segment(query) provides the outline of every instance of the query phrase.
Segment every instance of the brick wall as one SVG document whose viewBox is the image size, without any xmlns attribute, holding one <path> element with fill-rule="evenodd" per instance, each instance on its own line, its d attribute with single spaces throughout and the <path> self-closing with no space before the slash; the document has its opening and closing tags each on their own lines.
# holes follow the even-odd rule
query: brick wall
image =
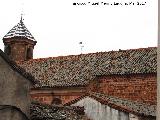
<svg viewBox="0 0 160 120">
<path fill-rule="evenodd" d="M 33 57 L 33 51 L 34 47 L 36 44 L 36 42 L 34 41 L 23 38 L 24 39 L 20 38 L 8 38 L 10 39 L 5 39 L 5 42 L 4 43 L 7 48 L 8 45 L 10 49 L 10 53 L 6 54 L 15 61 L 18 61 L 32 59 Z"/>
<path fill-rule="evenodd" d="M 51 104 L 52 100 L 53 100 L 53 96 L 52 95 L 42 94 L 32 94 L 31 97 L 32 99 L 38 101 L 42 103 Z"/>
<path fill-rule="evenodd" d="M 119 75 L 101 76 L 96 78 L 95 80 L 91 81 L 89 86 L 87 87 L 88 91 L 91 91 L 103 93 L 109 95 L 131 100 L 135 101 L 142 102 L 149 104 L 156 104 L 156 74 L 134 74 L 130 75 Z M 31 95 L 32 98 L 44 103 L 51 104 L 53 98 L 57 97 L 61 99 L 62 100 L 62 104 L 66 103 L 79 97 L 84 94 L 85 94 L 85 90 L 84 92 L 80 91 L 82 92 L 73 93 L 76 88 L 71 88 L 74 90 L 68 90 L 64 88 L 60 90 L 55 90 L 58 91 L 56 94 L 49 94 L 45 93 L 45 95 L 42 91 L 43 94 L 42 95 L 40 91 L 37 95 L 36 93 Z M 60 91 L 64 90 L 63 91 L 63 92 Z"/>
<path fill-rule="evenodd" d="M 150 104 L 156 104 L 156 74 L 134 74 L 130 75 L 114 75 L 97 77 L 97 79 L 92 82 L 88 88 L 93 91 L 107 94 L 112 96 L 116 96 L 121 98 L 126 99 L 142 102 Z"/>
<path fill-rule="evenodd" d="M 66 96 L 61 96 L 62 104 L 68 103 L 69 102 L 79 97 L 80 97 L 80 95 L 74 96 L 76 95 L 70 95 Z"/>
<path fill-rule="evenodd" d="M 63 88 L 49 88 L 47 89 L 43 88 L 45 89 L 41 88 L 32 88 L 30 92 L 30 94 L 32 98 L 33 99 L 40 102 L 44 103 L 51 104 L 53 99 L 56 98 L 60 99 L 62 102 L 62 104 L 64 104 L 77 98 L 81 96 L 85 93 L 86 89 L 83 87 L 71 87 L 65 88 L 65 87 Z"/>
<path fill-rule="evenodd" d="M 79 95 L 70 95 L 72 94 L 64 95 L 54 95 L 54 96 L 51 94 L 33 94 L 35 95 L 31 95 L 31 98 L 34 100 L 38 101 L 42 103 L 51 104 L 53 99 L 53 98 L 57 98 L 61 99 L 62 103 L 63 104 L 64 104 L 79 97 L 81 96 Z"/>
<path fill-rule="evenodd" d="M 26 49 L 25 44 L 13 44 L 11 47 L 11 56 L 13 60 L 17 61 L 21 60 L 25 60 L 26 56 Z"/>
</svg>

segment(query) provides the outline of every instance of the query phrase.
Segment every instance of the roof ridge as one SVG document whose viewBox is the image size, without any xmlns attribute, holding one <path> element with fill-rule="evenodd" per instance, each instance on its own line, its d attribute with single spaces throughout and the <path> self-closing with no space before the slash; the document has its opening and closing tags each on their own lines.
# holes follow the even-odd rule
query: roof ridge
<svg viewBox="0 0 160 120">
<path fill-rule="evenodd" d="M 50 59 L 58 59 L 62 58 L 75 57 L 79 57 L 87 55 L 90 55 L 102 53 L 118 52 L 123 52 L 130 51 L 135 50 L 133 51 L 144 50 L 151 49 L 155 49 L 158 47 L 149 47 L 145 48 L 139 48 L 135 49 L 137 48 L 133 49 L 129 49 L 123 50 L 121 49 L 117 50 L 113 51 L 115 50 L 101 52 L 89 53 L 83 54 L 71 55 L 57 56 L 51 57 L 41 58 L 31 59 L 26 62 L 37 61 L 38 61 Z M 18 63 L 24 62 L 26 61 L 18 61 Z"/>
<path fill-rule="evenodd" d="M 156 49 L 146 49 L 146 47 L 144 51 L 143 49 L 139 51 L 135 50 L 125 52 L 112 52 L 94 53 L 83 55 L 77 55 L 49 58 L 34 59 L 26 61 L 19 61 L 16 63 L 27 70 L 33 74 L 37 80 L 41 81 L 39 85 L 35 87 L 60 87 L 65 86 L 67 87 L 72 86 L 87 85 L 89 81 L 90 80 L 94 78 L 95 76 L 106 75 L 122 75 L 127 74 L 156 73 L 156 66 L 157 62 L 156 59 L 157 53 Z M 46 79 L 45 81 L 43 80 Z"/>
</svg>

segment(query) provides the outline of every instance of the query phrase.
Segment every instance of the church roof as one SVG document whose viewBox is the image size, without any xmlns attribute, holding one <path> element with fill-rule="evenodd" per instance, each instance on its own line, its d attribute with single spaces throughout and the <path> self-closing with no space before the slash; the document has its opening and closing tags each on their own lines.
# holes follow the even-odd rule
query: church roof
<svg viewBox="0 0 160 120">
<path fill-rule="evenodd" d="M 22 17 L 21 18 L 20 22 L 11 29 L 3 38 L 4 39 L 9 38 L 20 37 L 27 38 L 27 39 L 35 41 L 34 37 L 32 35 L 26 27 L 23 22 Z"/>
<path fill-rule="evenodd" d="M 84 115 L 84 108 L 82 107 L 74 106 L 70 106 L 54 105 L 50 105 L 39 103 L 34 101 L 34 103 L 33 101 L 30 108 L 31 112 L 31 120 L 82 120 Z"/>
<path fill-rule="evenodd" d="M 156 116 L 156 105 L 151 105 L 139 102 L 123 99 L 113 96 L 111 96 L 101 93 L 93 92 L 89 92 L 91 93 L 86 93 L 86 94 L 80 97 L 65 104 L 67 106 L 73 105 L 79 101 L 85 98 L 86 97 L 90 97 L 98 101 L 103 104 L 107 105 L 115 109 L 126 112 L 138 115 L 151 116 Z"/>
<path fill-rule="evenodd" d="M 37 86 L 34 87 L 60 87 L 67 86 L 65 87 L 74 86 L 84 86 L 88 84 L 89 80 L 93 80 L 96 76 L 103 75 L 111 75 L 115 74 L 119 75 L 128 74 L 133 74 L 156 73 L 157 65 L 157 48 L 155 47 L 151 47 L 149 48 L 144 48 L 136 49 L 124 50 L 116 51 L 102 52 L 86 54 L 74 55 L 66 56 L 54 57 L 50 58 L 34 59 L 27 61 L 23 62 L 19 62 L 18 64 L 34 76 L 37 81 L 38 79 L 40 84 L 35 85 Z"/>
</svg>

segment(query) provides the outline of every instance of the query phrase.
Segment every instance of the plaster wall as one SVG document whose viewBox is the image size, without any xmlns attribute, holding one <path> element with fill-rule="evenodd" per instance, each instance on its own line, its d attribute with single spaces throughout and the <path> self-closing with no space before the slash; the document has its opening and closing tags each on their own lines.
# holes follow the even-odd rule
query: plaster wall
<svg viewBox="0 0 160 120">
<path fill-rule="evenodd" d="M 18 111 L 14 109 L 8 108 L 10 109 L 5 109 L 2 111 L 1 109 L 0 114 L 0 120 L 29 120 Z"/>
<path fill-rule="evenodd" d="M 116 110 L 106 105 L 102 104 L 99 102 L 89 97 L 87 97 L 83 99 L 72 105 L 73 106 L 84 106 L 86 116 L 90 119 L 93 120 L 129 120 L 129 114 L 127 113 Z"/>
<path fill-rule="evenodd" d="M 30 81 L 26 79 L 21 75 L 17 72 L 16 72 L 12 69 L 11 68 L 0 56 L 0 97 L 1 95 L 0 101 L 0 105 L 9 105 L 16 106 L 16 107 L 21 109 L 28 117 L 30 113 L 29 112 L 30 100 L 29 93 L 28 95 L 30 88 Z"/>
</svg>

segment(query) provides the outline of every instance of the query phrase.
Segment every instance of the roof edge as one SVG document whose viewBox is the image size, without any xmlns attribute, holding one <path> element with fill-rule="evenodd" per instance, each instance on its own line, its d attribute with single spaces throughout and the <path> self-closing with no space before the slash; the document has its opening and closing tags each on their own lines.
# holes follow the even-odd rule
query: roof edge
<svg viewBox="0 0 160 120">
<path fill-rule="evenodd" d="M 65 106 L 69 106 L 73 104 L 74 104 L 80 100 L 81 100 L 86 97 L 89 97 L 94 99 L 103 104 L 108 105 L 108 106 L 113 108 L 117 110 L 124 111 L 122 112 L 126 112 L 136 115 L 141 116 L 156 117 L 153 115 L 149 114 L 145 114 L 141 112 L 138 112 L 126 107 L 127 106 L 124 106 L 113 103 L 112 102 L 109 98 L 107 100 L 103 100 L 105 99 L 99 97 L 99 98 L 94 95 L 94 93 L 85 93 L 85 94 L 69 102 L 64 104 Z M 125 99 L 117 98 L 117 99 L 127 101 Z M 132 102 L 129 100 L 128 100 L 128 101 Z M 133 103 L 135 102 L 133 101 L 132 101 Z M 147 105 L 146 103 L 145 105 Z"/>
<path fill-rule="evenodd" d="M 30 59 L 29 62 L 35 61 L 39 61 L 49 59 L 61 59 L 69 57 L 80 57 L 84 55 L 88 55 L 102 53 L 118 52 L 122 52 L 133 51 L 143 50 L 152 49 L 157 49 L 157 47 L 143 47 L 145 48 L 140 48 L 126 49 L 112 50 L 104 51 L 96 52 L 92 52 L 80 54 L 75 54 L 71 55 L 73 54 L 69 55 L 71 54 L 67 55 L 63 55 L 57 56 L 48 57 L 40 58 Z"/>
<path fill-rule="evenodd" d="M 26 72 L 26 70 L 16 64 L 17 63 L 12 60 L 0 49 L 0 55 L 8 64 L 11 68 L 20 74 L 24 77 L 29 80 L 34 84 L 36 84 L 36 80 L 35 79 L 30 73 Z"/>
</svg>

